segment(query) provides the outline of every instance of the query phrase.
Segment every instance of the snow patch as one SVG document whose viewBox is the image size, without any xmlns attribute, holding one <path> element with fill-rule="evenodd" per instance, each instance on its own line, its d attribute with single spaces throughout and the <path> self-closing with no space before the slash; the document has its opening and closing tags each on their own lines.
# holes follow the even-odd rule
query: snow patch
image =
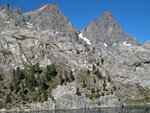
<svg viewBox="0 0 150 113">
<path fill-rule="evenodd" d="M 5 23 L 9 24 L 11 22 L 7 21 Z"/>
<path fill-rule="evenodd" d="M 34 28 L 32 26 L 28 25 L 27 26 L 27 27 L 32 28 Z"/>
<path fill-rule="evenodd" d="M 31 23 L 30 23 L 26 21 L 27 27 L 32 28 L 33 28 Z"/>
<path fill-rule="evenodd" d="M 113 46 L 116 46 L 116 43 L 114 43 Z"/>
<path fill-rule="evenodd" d="M 32 24 L 28 22 L 26 22 L 26 24 L 32 26 Z"/>
<path fill-rule="evenodd" d="M 104 46 L 107 47 L 107 44 L 105 43 L 104 42 Z"/>
<path fill-rule="evenodd" d="M 124 40 L 123 45 L 127 46 L 131 46 L 132 44 L 127 43 L 127 41 L 125 41 Z"/>
<path fill-rule="evenodd" d="M 39 11 L 42 10 L 48 6 L 47 5 L 43 6 L 43 7 L 39 9 Z"/>
<path fill-rule="evenodd" d="M 85 37 L 83 37 L 82 33 L 82 31 L 79 35 L 80 38 L 84 40 L 85 40 L 88 45 L 92 45 L 90 41 L 90 40 Z"/>
<path fill-rule="evenodd" d="M 0 34 L 5 34 L 7 32 L 1 32 Z"/>
</svg>

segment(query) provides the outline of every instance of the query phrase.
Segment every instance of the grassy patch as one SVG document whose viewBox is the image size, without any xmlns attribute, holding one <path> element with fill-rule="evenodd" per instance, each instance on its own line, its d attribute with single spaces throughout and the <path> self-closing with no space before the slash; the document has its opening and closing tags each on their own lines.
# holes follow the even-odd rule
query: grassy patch
<svg viewBox="0 0 150 113">
<path fill-rule="evenodd" d="M 3 55 L 3 56 L 12 55 L 12 52 L 11 51 L 1 50 L 0 51 Z"/>
<path fill-rule="evenodd" d="M 85 94 L 86 97 L 92 99 L 101 97 L 100 96 L 100 95 L 96 93 L 94 94 Z"/>
<path fill-rule="evenodd" d="M 20 35 L 20 37 L 14 36 L 11 37 L 14 38 L 17 40 L 22 40 L 29 39 L 29 37 L 24 35 Z"/>
<path fill-rule="evenodd" d="M 18 42 L 19 47 L 22 52 L 24 55 L 26 59 L 30 64 L 31 66 L 32 64 L 30 60 L 29 60 L 26 54 L 25 54 L 21 45 L 22 44 Z"/>
<path fill-rule="evenodd" d="M 144 99 L 132 100 L 127 100 L 126 103 L 130 105 L 137 105 L 144 104 L 150 102 L 150 98 L 146 98 Z"/>
<path fill-rule="evenodd" d="M 1 102 L 0 107 L 1 110 L 2 108 L 3 110 L 4 106 Z"/>
</svg>

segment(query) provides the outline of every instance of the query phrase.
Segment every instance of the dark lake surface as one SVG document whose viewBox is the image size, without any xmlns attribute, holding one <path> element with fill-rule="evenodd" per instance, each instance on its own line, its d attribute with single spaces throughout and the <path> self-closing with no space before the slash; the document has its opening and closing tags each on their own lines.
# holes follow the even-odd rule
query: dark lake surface
<svg viewBox="0 0 150 113">
<path fill-rule="evenodd" d="M 37 111 L 23 112 L 18 112 L 21 113 L 150 113 L 150 107 L 133 107 L 135 108 L 131 107 L 129 108 L 122 108 L 108 109 L 88 109 L 74 110 L 63 110 L 49 111 Z M 13 113 L 19 113 L 17 112 L 10 112 Z"/>
</svg>

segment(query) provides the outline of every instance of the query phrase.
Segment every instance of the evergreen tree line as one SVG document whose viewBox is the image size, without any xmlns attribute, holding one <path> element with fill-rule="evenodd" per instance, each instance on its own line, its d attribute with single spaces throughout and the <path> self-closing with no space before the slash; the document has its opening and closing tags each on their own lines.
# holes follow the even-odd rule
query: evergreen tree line
<svg viewBox="0 0 150 113">
<path fill-rule="evenodd" d="M 62 85 L 68 83 L 66 82 L 71 82 L 75 80 L 74 76 L 72 71 L 66 71 L 63 73 L 58 71 L 55 65 L 54 64 L 48 65 L 47 65 L 45 69 L 42 69 L 39 65 L 39 63 L 36 64 L 22 69 L 21 69 L 18 67 L 13 71 L 12 76 L 12 81 L 10 84 L 10 93 L 6 95 L 5 103 L 9 103 L 14 102 L 11 100 L 20 99 L 21 102 L 31 102 L 40 101 L 44 101 L 48 99 L 48 97 L 51 97 L 51 93 L 53 88 L 57 88 L 55 87 L 59 84 Z M 59 79 L 60 83 L 56 82 L 56 79 Z M 17 95 L 17 98 L 16 98 L 12 95 Z"/>
</svg>

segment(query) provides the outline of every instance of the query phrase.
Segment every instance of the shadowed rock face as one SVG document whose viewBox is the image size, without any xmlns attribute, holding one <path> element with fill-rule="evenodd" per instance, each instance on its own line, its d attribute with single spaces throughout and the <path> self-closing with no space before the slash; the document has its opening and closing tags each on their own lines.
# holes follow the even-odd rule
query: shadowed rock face
<svg viewBox="0 0 150 113">
<path fill-rule="evenodd" d="M 106 43 L 108 45 L 113 45 L 114 43 L 118 44 L 119 43 L 123 43 L 125 41 L 128 43 L 136 45 L 140 44 L 139 43 L 136 39 L 131 36 L 127 35 L 123 30 L 117 23 L 113 17 L 111 12 L 104 12 L 101 16 L 101 17 L 97 19 L 92 21 L 89 25 L 82 30 L 83 34 L 83 36 L 87 37 L 93 44 Z"/>
<path fill-rule="evenodd" d="M 45 4 L 38 8 L 38 9 L 25 14 L 24 15 L 26 19 L 26 21 L 33 25 L 33 26 L 30 27 L 33 27 L 34 26 L 34 28 L 43 30 L 47 29 L 51 29 L 63 32 L 75 32 L 75 30 L 73 26 L 65 15 L 59 10 L 58 6 L 54 3 L 50 4 L 49 6 L 49 4 Z"/>
</svg>

